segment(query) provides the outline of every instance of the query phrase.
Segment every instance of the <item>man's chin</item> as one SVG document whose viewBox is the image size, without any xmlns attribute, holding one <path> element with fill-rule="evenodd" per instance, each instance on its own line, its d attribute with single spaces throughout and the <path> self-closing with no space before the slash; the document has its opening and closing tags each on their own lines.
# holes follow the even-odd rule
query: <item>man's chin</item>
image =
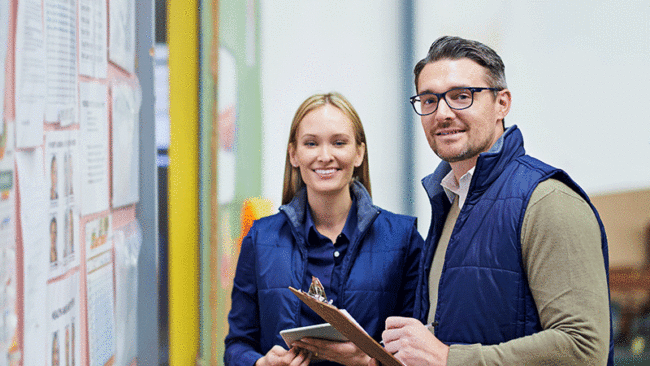
<svg viewBox="0 0 650 366">
<path fill-rule="evenodd" d="M 468 154 L 465 150 L 465 152 L 457 153 L 458 154 L 442 153 L 436 152 L 436 155 L 442 160 L 449 163 L 454 163 L 466 160 L 472 157 Z"/>
</svg>

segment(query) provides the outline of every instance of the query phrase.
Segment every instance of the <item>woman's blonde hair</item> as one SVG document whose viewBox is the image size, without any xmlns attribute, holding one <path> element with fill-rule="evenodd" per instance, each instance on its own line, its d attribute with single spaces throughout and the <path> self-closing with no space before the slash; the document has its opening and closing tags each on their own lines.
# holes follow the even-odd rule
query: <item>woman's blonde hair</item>
<svg viewBox="0 0 650 366">
<path fill-rule="evenodd" d="M 351 121 L 354 131 L 355 141 L 357 145 L 364 144 L 364 155 L 363 160 L 360 166 L 354 169 L 352 179 L 357 180 L 364 185 L 369 194 L 371 194 L 367 143 L 362 123 L 355 109 L 345 97 L 338 93 L 334 92 L 323 94 L 316 94 L 311 96 L 304 101 L 297 110 L 294 116 L 291 126 L 286 155 L 284 177 L 282 200 L 283 205 L 289 203 L 304 184 L 300 172 L 299 168 L 293 167 L 290 160 L 290 147 L 296 148 L 297 131 L 301 121 L 310 112 L 318 108 L 328 104 L 338 108 Z"/>
</svg>

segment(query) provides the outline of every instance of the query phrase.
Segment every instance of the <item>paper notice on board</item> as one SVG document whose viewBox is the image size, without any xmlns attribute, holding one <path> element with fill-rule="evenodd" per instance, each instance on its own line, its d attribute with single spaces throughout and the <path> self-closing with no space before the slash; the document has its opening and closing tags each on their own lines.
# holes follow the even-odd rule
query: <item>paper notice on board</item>
<svg viewBox="0 0 650 366">
<path fill-rule="evenodd" d="M 44 19 L 45 25 L 46 73 L 46 100 L 45 121 L 50 122 L 57 122 L 62 126 L 67 126 L 76 123 L 77 115 L 77 53 L 76 44 L 77 8 L 74 1 L 66 0 L 44 0 L 45 14 Z"/>
<path fill-rule="evenodd" d="M 85 225 L 85 233 L 86 257 L 91 258 L 112 248 L 112 224 L 110 215 L 106 215 L 87 222 Z"/>
<path fill-rule="evenodd" d="M 102 366 L 114 361 L 116 352 L 114 290 L 114 268 L 112 251 L 113 243 L 111 216 L 107 215 L 85 223 L 85 240 L 87 263 L 87 282 L 88 334 L 90 365 Z"/>
<path fill-rule="evenodd" d="M 48 188 L 49 208 L 48 222 L 50 250 L 49 275 L 50 278 L 56 277 L 79 265 L 80 254 L 78 241 L 79 221 L 78 206 L 75 199 L 75 193 L 77 189 L 74 178 L 77 170 L 76 158 L 78 157 L 78 130 L 65 130 L 63 131 L 51 131 L 46 134 L 45 153 L 45 165 Z"/>
<path fill-rule="evenodd" d="M 107 110 L 107 86 L 102 84 L 82 82 L 79 86 L 80 92 L 80 130 L 83 138 L 80 142 L 81 156 L 81 169 L 80 186 L 82 190 L 81 195 L 81 212 L 82 216 L 103 211 L 109 209 L 109 179 L 108 174 L 109 168 L 108 145 L 109 140 Z"/>
<path fill-rule="evenodd" d="M 107 43 L 106 0 L 79 0 L 79 70 L 81 74 L 96 78 L 106 78 L 107 74 Z"/>
<path fill-rule="evenodd" d="M 80 365 L 80 329 L 79 325 L 80 313 L 80 297 L 79 272 L 75 271 L 67 276 L 52 283 L 48 284 L 47 289 L 48 300 L 47 305 L 48 325 L 47 330 L 47 342 L 45 348 L 49 362 L 48 365 L 64 365 L 69 366 Z"/>
<path fill-rule="evenodd" d="M 8 0 L 0 0 L 0 45 L 8 45 L 9 21 L 9 16 L 10 8 Z M 7 50 L 8 46 L 0 47 L 0 95 L 4 101 L 5 91 L 5 72 L 6 68 L 5 66 Z M 0 103 L 0 118 L 4 118 L 4 102 L 2 103 Z M 2 134 L 1 129 L 0 134 Z"/>
<path fill-rule="evenodd" d="M 115 310 L 113 298 L 114 294 L 113 275 L 114 277 L 111 251 L 106 251 L 92 258 L 88 258 L 87 265 L 88 272 L 87 277 L 88 339 L 88 344 L 90 363 L 91 366 L 101 366 L 112 364 L 114 359 L 116 350 L 115 329 Z M 89 240 L 87 233 L 86 240 Z"/>
<path fill-rule="evenodd" d="M 140 98 L 135 89 L 126 85 L 113 85 L 112 90 L 112 168 L 112 190 L 113 208 L 138 202 L 139 198 L 139 123 Z"/>
<path fill-rule="evenodd" d="M 16 48 L 15 53 L 16 75 L 15 85 L 16 131 L 16 146 L 21 148 L 40 146 L 43 142 L 43 128 L 46 94 L 46 78 L 44 36 L 42 20 L 42 2 L 38 0 L 20 0 L 18 4 L 18 14 L 16 32 Z"/>
<path fill-rule="evenodd" d="M 109 56 L 110 60 L 127 71 L 133 73 L 135 69 L 135 6 L 136 2 L 129 0 L 110 0 L 109 25 L 110 34 L 109 41 Z"/>
<path fill-rule="evenodd" d="M 16 262 L 17 258 L 15 228 L 16 223 L 15 216 L 15 188 L 13 138 L 13 124 L 7 125 L 3 118 L 0 122 L 0 366 L 6 365 L 6 352 L 11 345 L 12 339 L 15 333 L 18 319 L 16 310 L 17 292 Z"/>
<path fill-rule="evenodd" d="M 40 147 L 32 150 L 16 152 L 17 179 L 20 183 L 20 208 L 21 231 L 23 242 L 24 289 L 24 324 L 23 365 L 46 365 L 46 355 L 43 351 L 44 345 L 48 343 L 46 330 L 47 318 L 47 281 L 49 257 L 49 248 L 47 234 L 47 191 L 46 181 L 43 170 L 44 163 L 43 151 Z"/>
</svg>

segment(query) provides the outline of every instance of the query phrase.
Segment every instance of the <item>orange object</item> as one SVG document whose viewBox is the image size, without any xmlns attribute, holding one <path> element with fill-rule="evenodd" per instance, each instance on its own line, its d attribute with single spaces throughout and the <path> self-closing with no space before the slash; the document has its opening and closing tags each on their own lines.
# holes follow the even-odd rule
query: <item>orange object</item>
<svg viewBox="0 0 650 366">
<path fill-rule="evenodd" d="M 268 216 L 272 213 L 272 202 L 268 199 L 256 197 L 245 199 L 242 207 L 240 219 L 241 223 L 241 233 L 238 242 L 239 249 L 243 239 L 251 228 L 254 221 L 263 217 Z"/>
</svg>

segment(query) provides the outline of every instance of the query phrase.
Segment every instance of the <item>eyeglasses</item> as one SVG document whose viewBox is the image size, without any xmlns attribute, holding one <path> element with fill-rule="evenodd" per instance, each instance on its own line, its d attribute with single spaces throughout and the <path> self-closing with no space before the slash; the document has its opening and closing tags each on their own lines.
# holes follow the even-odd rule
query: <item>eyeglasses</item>
<svg viewBox="0 0 650 366">
<path fill-rule="evenodd" d="M 421 116 L 430 115 L 436 111 L 440 100 L 444 99 L 447 104 L 451 109 L 460 110 L 469 108 L 473 103 L 473 97 L 475 92 L 480 92 L 485 90 L 498 91 L 503 89 L 488 87 L 459 87 L 457 88 L 453 88 L 443 93 L 424 93 L 411 97 L 410 101 L 416 113 Z"/>
</svg>

